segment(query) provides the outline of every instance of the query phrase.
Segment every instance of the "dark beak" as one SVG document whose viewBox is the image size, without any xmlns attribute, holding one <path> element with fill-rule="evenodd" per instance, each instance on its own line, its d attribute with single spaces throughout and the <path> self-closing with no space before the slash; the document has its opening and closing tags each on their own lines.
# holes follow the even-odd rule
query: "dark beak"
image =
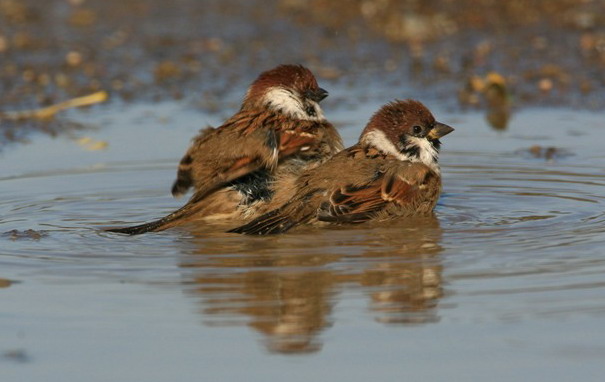
<svg viewBox="0 0 605 382">
<path fill-rule="evenodd" d="M 315 90 L 309 90 L 305 92 L 306 99 L 307 98 L 318 103 L 320 102 L 327 97 L 329 93 L 325 90 L 321 88 L 319 88 Z"/>
<path fill-rule="evenodd" d="M 430 131 L 428 135 L 429 140 L 430 139 L 438 139 L 454 131 L 454 128 L 442 123 L 436 122 L 433 127 Z"/>
</svg>

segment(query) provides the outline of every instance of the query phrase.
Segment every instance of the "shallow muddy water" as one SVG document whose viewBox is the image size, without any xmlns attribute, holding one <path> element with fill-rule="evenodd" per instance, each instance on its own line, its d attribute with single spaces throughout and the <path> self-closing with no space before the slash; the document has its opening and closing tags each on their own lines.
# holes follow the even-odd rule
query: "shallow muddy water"
<svg viewBox="0 0 605 382">
<path fill-rule="evenodd" d="M 444 104 L 426 101 L 439 120 L 457 128 L 445 139 L 441 157 L 445 190 L 434 217 L 382 224 L 332 229 L 303 228 L 282 236 L 262 238 L 224 234 L 225 226 L 198 226 L 133 237 L 100 232 L 99 227 L 150 220 L 182 205 L 168 193 L 179 157 L 198 128 L 219 123 L 222 117 L 193 111 L 186 102 L 111 106 L 69 113 L 68 118 L 85 124 L 95 120 L 96 128 L 52 137 L 36 135 L 29 144 L 7 146 L 0 155 L 0 373 L 2 381 L 213 380 L 427 380 L 570 380 L 602 380 L 605 355 L 605 154 L 602 149 L 605 127 L 602 115 L 563 109 L 533 108 L 515 113 L 506 131 L 492 130 L 481 113 L 452 111 Z M 381 94 L 359 107 L 326 107 L 327 117 L 338 124 L 347 144 L 352 144 L 372 112 L 395 94 Z M 90 151 L 80 143 L 83 136 L 109 144 L 105 150 Z M 333 89 L 335 97 L 347 90 Z"/>
</svg>

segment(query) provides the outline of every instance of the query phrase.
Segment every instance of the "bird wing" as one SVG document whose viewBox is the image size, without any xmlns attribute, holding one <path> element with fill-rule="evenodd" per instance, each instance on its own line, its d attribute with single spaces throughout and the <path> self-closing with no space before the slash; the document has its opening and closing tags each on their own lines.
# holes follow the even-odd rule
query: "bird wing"
<svg viewBox="0 0 605 382">
<path fill-rule="evenodd" d="M 332 124 L 326 121 L 309 121 L 303 120 L 283 119 L 277 130 L 279 137 L 279 155 L 280 159 L 291 155 L 309 153 L 312 155 L 323 145 L 328 147 L 328 152 L 323 154 L 330 156 L 335 154 L 343 148 L 342 141 L 338 133 Z"/>
<path fill-rule="evenodd" d="M 308 151 L 318 140 L 318 133 L 310 133 L 302 131 L 288 130 L 280 132 L 279 153 L 281 159 L 301 151 Z"/>
<path fill-rule="evenodd" d="M 394 203 L 402 207 L 414 201 L 419 193 L 421 184 L 429 170 L 425 165 L 417 163 L 403 162 L 382 170 L 376 178 L 370 182 L 362 185 L 356 185 L 350 184 L 336 188 L 329 194 L 329 198 L 321 204 L 317 214 L 318 220 L 335 223 L 347 223 L 352 224 L 364 222 L 371 219 L 390 203 Z"/>
<path fill-rule="evenodd" d="M 261 128 L 244 135 L 237 131 L 223 131 L 216 129 L 198 137 L 181 160 L 175 181 L 172 188 L 172 194 L 176 197 L 183 195 L 192 187 L 196 190 L 195 196 L 198 200 L 219 187 L 236 179 L 262 168 L 275 168 L 278 161 L 278 136 L 273 129 Z"/>
<path fill-rule="evenodd" d="M 331 156 L 342 149 L 342 142 L 335 128 L 328 122 L 297 120 L 267 111 L 241 111 L 217 129 L 210 128 L 203 131 L 197 136 L 180 162 L 176 180 L 173 185 L 172 194 L 176 197 L 184 195 L 192 186 L 198 194 L 201 191 L 207 192 L 240 177 L 262 168 L 275 169 L 279 160 L 294 154 L 307 152 L 314 156 L 318 147 L 328 145 L 328 153 L 320 152 L 320 155 Z"/>
</svg>

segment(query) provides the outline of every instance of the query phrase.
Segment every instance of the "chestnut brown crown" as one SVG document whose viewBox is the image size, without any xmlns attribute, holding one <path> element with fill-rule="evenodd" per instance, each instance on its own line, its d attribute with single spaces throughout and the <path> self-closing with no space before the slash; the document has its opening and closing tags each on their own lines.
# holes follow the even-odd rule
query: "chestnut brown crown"
<svg viewBox="0 0 605 382">
<path fill-rule="evenodd" d="M 315 77 L 311 71 L 302 65 L 280 65 L 272 69 L 264 72 L 250 85 L 245 97 L 242 109 L 259 107 L 272 109 L 299 119 L 314 120 L 323 120 L 323 113 L 318 103 L 328 96 L 327 90 L 320 88 Z"/>
</svg>

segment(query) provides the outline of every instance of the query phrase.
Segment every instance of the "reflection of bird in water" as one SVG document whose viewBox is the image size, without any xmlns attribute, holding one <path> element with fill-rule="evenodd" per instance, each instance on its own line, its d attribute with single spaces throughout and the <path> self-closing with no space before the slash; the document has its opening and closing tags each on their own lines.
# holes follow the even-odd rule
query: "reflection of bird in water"
<svg viewBox="0 0 605 382">
<path fill-rule="evenodd" d="M 194 287 L 188 291 L 200 297 L 204 307 L 201 314 L 216 317 L 210 322 L 221 324 L 232 322 L 235 317 L 248 317 L 247 325 L 264 334 L 268 350 L 281 353 L 296 353 L 317 351 L 322 347 L 316 338 L 320 331 L 331 324 L 329 316 L 332 309 L 334 284 L 338 282 L 333 272 L 323 266 L 337 261 L 343 256 L 338 254 L 315 253 L 319 248 L 312 248 L 308 253 L 298 240 L 291 245 L 270 240 L 265 243 L 245 238 L 236 240 L 222 237 L 217 240 L 200 239 L 197 247 L 181 261 L 181 267 L 193 269 L 188 280 Z"/>
<path fill-rule="evenodd" d="M 347 288 L 360 288 L 371 297 L 370 309 L 378 314 L 377 321 L 410 324 L 437 322 L 437 303 L 441 295 L 441 267 L 439 259 L 441 232 L 437 219 L 432 216 L 401 221 L 342 229 L 304 229 L 295 234 L 282 237 L 257 238 L 200 232 L 192 239 L 180 260 L 186 293 L 199 300 L 204 321 L 212 325 L 243 325 L 242 321 L 264 335 L 264 344 L 271 353 L 294 354 L 319 351 L 322 347 L 320 333 L 333 323 L 332 310 L 338 299 L 337 291 Z"/>
<path fill-rule="evenodd" d="M 406 238 L 386 238 L 382 241 L 391 244 L 387 252 L 384 247 L 366 250 L 363 257 L 376 260 L 363 270 L 360 281 L 363 286 L 372 290 L 370 294 L 372 302 L 370 309 L 378 314 L 377 321 L 385 323 L 414 324 L 421 324 L 439 321 L 436 309 L 438 301 L 442 296 L 442 269 L 441 260 L 437 255 L 443 250 L 439 244 L 441 233 L 438 220 L 433 217 L 423 219 L 422 225 L 415 230 L 410 226 L 410 235 Z"/>
</svg>

